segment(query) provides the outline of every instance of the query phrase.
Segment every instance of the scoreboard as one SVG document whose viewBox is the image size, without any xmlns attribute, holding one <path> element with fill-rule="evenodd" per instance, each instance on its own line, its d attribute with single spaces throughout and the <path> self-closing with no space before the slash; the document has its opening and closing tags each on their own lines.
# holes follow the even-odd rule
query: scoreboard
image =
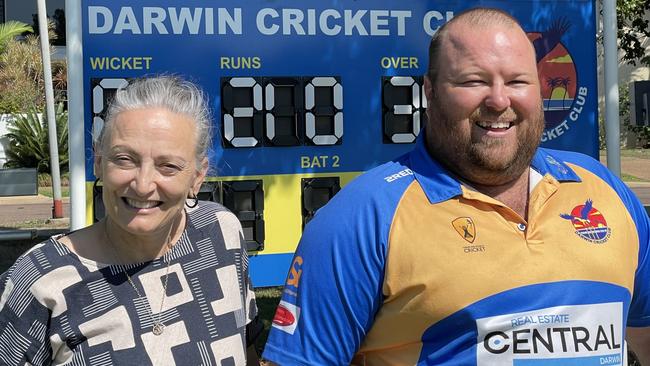
<svg viewBox="0 0 650 366">
<path fill-rule="evenodd" d="M 81 0 L 85 128 L 86 184 L 91 189 L 93 180 L 92 135 L 100 130 L 110 97 L 131 78 L 162 73 L 180 75 L 199 84 L 208 96 L 213 112 L 214 135 L 210 156 L 211 171 L 198 197 L 223 203 L 241 219 L 250 256 L 252 282 L 257 286 L 282 285 L 302 230 L 318 209 L 359 173 L 409 152 L 424 123 L 426 106 L 422 80 L 428 64 L 428 43 L 432 34 L 455 14 L 469 7 L 482 6 L 504 8 L 521 22 L 537 52 L 546 123 L 542 144 L 547 147 L 578 151 L 598 157 L 595 1 L 452 1 L 436 0 L 409 2 L 394 0 L 258 0 L 236 1 L 178 0 Z M 101 187 L 88 190 L 87 223 L 102 218 Z"/>
</svg>

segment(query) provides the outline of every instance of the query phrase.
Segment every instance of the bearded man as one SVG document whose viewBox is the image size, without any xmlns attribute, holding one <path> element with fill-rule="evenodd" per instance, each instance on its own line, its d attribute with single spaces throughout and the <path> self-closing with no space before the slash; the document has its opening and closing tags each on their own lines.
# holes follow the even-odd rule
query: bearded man
<svg viewBox="0 0 650 366">
<path fill-rule="evenodd" d="M 595 160 L 580 154 L 538 148 L 544 125 L 541 94 L 534 47 L 516 20 L 502 10 L 479 8 L 460 13 L 433 36 L 429 51 L 430 63 L 425 82 L 429 119 L 412 152 L 366 173 L 339 192 L 307 225 L 295 257 L 263 357 L 282 365 L 428 365 L 599 364 L 625 364 L 626 336 L 642 361 L 650 362 L 650 249 L 649 217 L 629 189 Z"/>
</svg>

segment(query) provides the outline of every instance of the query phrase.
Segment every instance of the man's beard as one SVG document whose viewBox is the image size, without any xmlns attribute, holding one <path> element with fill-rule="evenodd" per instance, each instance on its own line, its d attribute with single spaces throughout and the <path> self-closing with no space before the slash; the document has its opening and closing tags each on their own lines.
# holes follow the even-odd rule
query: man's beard
<svg viewBox="0 0 650 366">
<path fill-rule="evenodd" d="M 541 103 L 537 114 L 526 121 L 524 126 L 520 123 L 517 127 L 517 133 L 516 146 L 514 150 L 509 149 L 508 142 L 501 139 L 484 136 L 481 140 L 473 141 L 471 134 L 473 126 L 469 125 L 469 137 L 462 134 L 460 127 L 461 122 L 452 120 L 440 105 L 434 102 L 431 109 L 432 115 L 428 122 L 427 131 L 428 148 L 433 157 L 461 178 L 471 183 L 492 186 L 504 184 L 512 181 L 521 176 L 528 167 L 539 144 L 544 127 L 544 117 Z M 481 115 L 485 116 L 486 112 L 475 111 L 469 120 L 472 125 Z M 510 110 L 498 115 L 503 118 L 508 119 L 505 115 L 515 116 L 514 111 Z"/>
</svg>

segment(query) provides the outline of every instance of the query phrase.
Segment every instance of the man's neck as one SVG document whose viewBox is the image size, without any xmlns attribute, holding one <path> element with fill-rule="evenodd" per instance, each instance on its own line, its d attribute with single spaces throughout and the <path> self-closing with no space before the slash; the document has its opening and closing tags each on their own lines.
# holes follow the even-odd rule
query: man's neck
<svg viewBox="0 0 650 366">
<path fill-rule="evenodd" d="M 471 183 L 472 187 L 478 191 L 503 203 L 510 208 L 524 219 L 527 221 L 529 193 L 529 175 L 530 168 L 528 168 L 516 179 L 508 183 L 496 186 L 475 184 L 476 183 Z"/>
</svg>

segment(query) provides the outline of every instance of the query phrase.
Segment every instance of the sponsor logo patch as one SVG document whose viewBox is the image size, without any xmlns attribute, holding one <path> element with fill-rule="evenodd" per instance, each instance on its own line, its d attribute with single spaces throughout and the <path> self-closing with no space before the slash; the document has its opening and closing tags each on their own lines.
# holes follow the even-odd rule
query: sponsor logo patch
<svg viewBox="0 0 650 366">
<path fill-rule="evenodd" d="M 599 210 L 594 207 L 592 199 L 587 199 L 584 205 L 579 205 L 573 208 L 570 214 L 563 213 L 559 216 L 564 219 L 569 220 L 575 229 L 575 233 L 580 237 L 585 240 L 593 243 L 600 244 L 607 242 L 611 234 L 611 228 L 608 227 L 605 218 Z"/>
<path fill-rule="evenodd" d="M 623 307 L 622 303 L 603 303 L 605 304 L 571 305 L 554 307 L 524 312 L 477 319 L 477 365 L 509 366 L 556 365 L 579 365 L 583 366 L 600 365 L 624 365 L 624 354 L 623 323 L 622 319 Z"/>
<path fill-rule="evenodd" d="M 296 256 L 290 268 L 290 271 L 286 283 L 287 286 L 291 286 L 297 288 L 299 287 L 299 283 L 302 271 L 303 260 L 301 256 Z"/>
<path fill-rule="evenodd" d="M 300 308 L 292 304 L 281 300 L 277 308 L 272 322 L 272 326 L 289 334 L 293 335 L 297 326 L 298 321 L 300 313 Z"/>
</svg>

